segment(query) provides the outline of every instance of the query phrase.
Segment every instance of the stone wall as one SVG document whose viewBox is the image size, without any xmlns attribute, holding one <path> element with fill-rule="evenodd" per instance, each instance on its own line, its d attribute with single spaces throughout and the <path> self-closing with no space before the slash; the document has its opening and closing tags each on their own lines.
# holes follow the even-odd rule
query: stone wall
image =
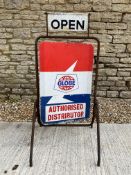
<svg viewBox="0 0 131 175">
<path fill-rule="evenodd" d="M 99 74 L 98 91 L 98 96 L 106 97 L 110 97 L 131 98 L 131 0 L 61 0 L 0 0 L 0 97 L 8 99 L 9 98 L 27 98 L 27 96 L 34 97 L 36 89 L 35 88 L 35 81 L 34 42 L 36 37 L 42 34 L 42 35 L 46 33 L 46 29 L 45 14 L 46 11 L 85 12 L 91 12 L 91 22 L 90 26 L 91 30 L 91 35 L 96 36 L 100 39 L 101 43 L 100 66 Z"/>
</svg>

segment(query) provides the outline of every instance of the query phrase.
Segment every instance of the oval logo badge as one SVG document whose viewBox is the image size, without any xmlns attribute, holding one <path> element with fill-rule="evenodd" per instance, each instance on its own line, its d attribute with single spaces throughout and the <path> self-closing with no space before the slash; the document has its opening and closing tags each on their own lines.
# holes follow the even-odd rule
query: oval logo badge
<svg viewBox="0 0 131 175">
<path fill-rule="evenodd" d="M 77 89 L 78 89 L 79 85 L 78 87 L 78 82 L 77 75 L 75 74 L 58 74 L 56 78 L 55 83 L 54 89 L 62 92 L 67 93 L 71 91 L 73 91 Z"/>
<path fill-rule="evenodd" d="M 75 81 L 74 77 L 67 75 L 63 76 L 58 80 L 58 87 L 62 90 L 68 91 L 69 90 L 73 89 L 75 85 Z"/>
</svg>

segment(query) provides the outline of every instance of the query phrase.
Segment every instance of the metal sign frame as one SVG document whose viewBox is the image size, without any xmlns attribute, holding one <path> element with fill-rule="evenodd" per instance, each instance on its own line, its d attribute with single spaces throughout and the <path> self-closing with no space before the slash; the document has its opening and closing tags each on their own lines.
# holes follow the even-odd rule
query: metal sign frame
<svg viewBox="0 0 131 175">
<path fill-rule="evenodd" d="M 101 157 L 100 152 L 100 132 L 99 113 L 99 109 L 97 97 L 97 88 L 98 76 L 99 62 L 100 46 L 100 42 L 98 38 L 89 36 L 89 25 L 88 27 L 88 36 L 50 36 L 48 33 L 48 29 L 47 27 L 47 32 L 46 36 L 40 36 L 36 38 L 35 43 L 35 61 L 36 77 L 36 81 L 37 97 L 36 101 L 34 103 L 34 108 L 32 118 L 32 128 L 31 137 L 30 150 L 30 154 L 29 163 L 31 168 L 33 165 L 33 152 L 34 138 L 35 126 L 36 118 L 41 128 L 42 126 L 47 127 L 61 126 L 76 127 L 89 127 L 93 128 L 93 124 L 95 119 L 96 119 L 97 127 L 97 153 L 98 155 L 97 166 L 100 166 L 100 161 Z M 95 62 L 96 65 L 95 70 L 94 90 L 93 97 L 93 116 L 91 122 L 92 123 L 72 123 L 66 124 L 68 123 L 62 124 L 56 124 L 46 125 L 42 125 L 40 121 L 39 100 L 40 95 L 39 90 L 39 73 L 38 54 L 38 44 L 41 39 L 45 40 L 46 39 L 79 39 L 88 40 L 92 40 L 96 41 L 97 45 L 97 50 Z M 46 16 L 47 26 L 48 26 L 48 23 L 47 18 L 48 14 L 46 12 Z M 89 20 L 88 23 L 89 24 Z"/>
</svg>

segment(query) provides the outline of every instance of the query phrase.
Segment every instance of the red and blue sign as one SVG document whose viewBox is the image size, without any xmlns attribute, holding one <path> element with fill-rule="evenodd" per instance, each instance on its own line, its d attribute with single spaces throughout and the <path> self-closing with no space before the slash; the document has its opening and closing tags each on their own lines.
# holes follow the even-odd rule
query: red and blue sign
<svg viewBox="0 0 131 175">
<path fill-rule="evenodd" d="M 44 41 L 45 42 L 40 42 L 39 47 L 39 68 L 40 90 L 40 119 L 43 124 L 50 124 L 58 122 L 65 122 L 65 121 L 81 119 L 88 118 L 90 113 L 90 98 L 91 94 L 92 76 L 93 64 L 94 52 L 92 44 L 80 43 L 55 42 L 50 42 Z"/>
</svg>

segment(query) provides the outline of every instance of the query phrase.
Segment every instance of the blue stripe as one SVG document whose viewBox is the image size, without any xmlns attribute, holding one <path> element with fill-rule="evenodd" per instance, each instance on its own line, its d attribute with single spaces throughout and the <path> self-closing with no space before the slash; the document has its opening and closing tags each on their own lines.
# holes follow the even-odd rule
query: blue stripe
<svg viewBox="0 0 131 175">
<path fill-rule="evenodd" d="M 73 95 L 65 95 L 64 98 L 73 101 L 69 103 L 63 103 L 65 104 L 69 104 L 82 103 L 86 103 L 86 107 L 85 116 L 84 120 L 85 119 L 89 118 L 90 112 L 90 96 L 92 95 L 88 94 L 77 94 Z M 58 105 L 62 105 L 62 103 L 51 104 L 47 104 L 48 102 L 52 97 L 53 96 L 48 96 L 50 97 L 41 97 L 40 100 L 40 117 L 42 124 L 52 124 L 66 121 L 66 122 L 70 120 L 71 122 L 72 120 L 75 121 L 80 119 L 71 119 L 58 121 L 52 122 L 46 122 L 45 113 L 46 106 Z"/>
</svg>

